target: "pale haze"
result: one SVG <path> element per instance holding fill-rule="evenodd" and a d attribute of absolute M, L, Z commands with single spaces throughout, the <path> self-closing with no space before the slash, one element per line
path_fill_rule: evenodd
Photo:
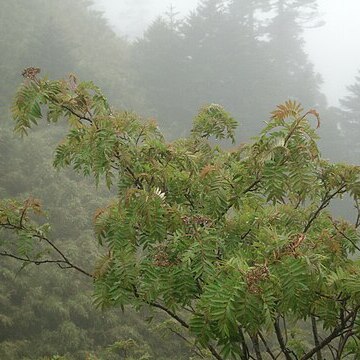
<path fill-rule="evenodd" d="M 0 0 L 0 360 L 360 360 L 360 0 Z"/>
<path fill-rule="evenodd" d="M 306 49 L 317 72 L 321 74 L 324 81 L 323 90 L 327 97 L 329 105 L 338 105 L 338 99 L 347 94 L 346 86 L 354 82 L 355 77 L 360 66 L 360 23 L 359 19 L 360 5 L 360 0 L 318 0 L 319 11 L 326 24 L 321 27 L 309 29 L 305 32 Z M 196 7 L 198 1 L 192 0 L 173 1 L 165 0 L 96 0 L 96 9 L 102 10 L 112 26 L 117 32 L 131 39 L 141 36 L 142 32 L 155 18 L 168 10 L 172 5 L 180 15 L 185 15 Z"/>

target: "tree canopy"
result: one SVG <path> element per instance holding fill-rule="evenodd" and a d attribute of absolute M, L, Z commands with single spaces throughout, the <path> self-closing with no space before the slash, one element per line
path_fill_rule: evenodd
<path fill-rule="evenodd" d="M 181 134 L 186 134 L 191 125 L 192 114 L 206 102 L 220 103 L 239 119 L 242 126 L 237 132 L 238 137 L 244 142 L 261 130 L 261 123 L 254 120 L 266 116 L 275 104 L 288 99 L 300 99 L 305 106 L 324 106 L 325 102 L 319 90 L 321 78 L 314 70 L 304 49 L 303 31 L 306 26 L 319 25 L 316 0 L 287 1 L 239 0 L 226 1 L 222 0 L 203 0 L 198 2 L 197 8 L 184 18 L 178 18 L 174 12 L 167 13 L 148 28 L 143 37 L 134 42 L 132 49 L 133 66 L 136 74 L 134 82 L 138 88 L 142 89 L 147 106 L 143 113 L 154 115 L 165 132 L 173 138 Z"/>
<path fill-rule="evenodd" d="M 286 359 L 312 359 L 359 357 L 360 342 L 358 329 L 360 308 L 359 263 L 355 255 L 360 249 L 358 229 L 360 225 L 360 170 L 358 166 L 332 163 L 321 158 L 316 142 L 316 128 L 320 126 L 319 114 L 314 110 L 304 111 L 297 102 L 288 101 L 276 108 L 260 134 L 252 143 L 226 150 L 215 144 L 218 139 L 234 140 L 236 121 L 218 104 L 205 105 L 195 118 L 190 137 L 167 143 L 154 121 L 145 121 L 132 112 L 113 110 L 97 86 L 90 82 L 79 82 L 73 74 L 66 80 L 50 80 L 38 77 L 39 69 L 29 68 L 24 70 L 25 81 L 17 93 L 13 107 L 16 132 L 23 135 L 45 117 L 49 123 L 67 120 L 70 130 L 55 151 L 54 165 L 58 168 L 70 166 L 85 176 L 93 176 L 97 182 L 105 182 L 113 195 L 107 206 L 97 209 L 94 218 L 95 233 L 103 250 L 93 269 L 78 265 L 53 242 L 50 225 L 41 220 L 42 208 L 38 200 L 0 200 L 0 225 L 2 230 L 16 235 L 2 238 L 1 255 L 16 258 L 26 263 L 54 263 L 64 268 L 72 268 L 93 279 L 95 301 L 98 306 L 148 308 L 160 309 L 180 327 L 172 329 L 191 342 L 198 357 L 253 359 L 275 359 L 279 354 Z M 353 223 L 336 218 L 327 210 L 333 200 L 346 196 L 350 197 L 354 205 Z"/>

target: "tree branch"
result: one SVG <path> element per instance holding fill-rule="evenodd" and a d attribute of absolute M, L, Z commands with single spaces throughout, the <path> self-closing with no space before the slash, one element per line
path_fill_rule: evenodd
<path fill-rule="evenodd" d="M 287 348 L 280 328 L 279 322 L 279 318 L 277 318 L 274 324 L 275 331 L 279 345 L 280 345 L 281 351 L 284 355 L 286 359 L 287 360 L 292 360 L 292 358 L 290 355 L 291 351 Z"/>
<path fill-rule="evenodd" d="M 248 192 L 253 191 L 257 184 L 260 183 L 261 179 L 257 178 L 254 182 L 249 185 L 242 193 L 242 195 L 244 195 Z M 234 204 L 229 203 L 229 204 L 224 211 L 220 214 L 218 218 L 219 220 L 230 210 L 233 205 Z"/>
<path fill-rule="evenodd" d="M 0 224 L 0 227 L 3 227 L 7 229 L 19 231 L 27 231 L 32 237 L 37 238 L 46 242 L 56 253 L 60 255 L 63 260 L 53 261 L 45 261 L 44 263 L 49 263 L 51 262 L 59 264 L 64 264 L 69 265 L 65 268 L 72 268 L 85 275 L 89 277 L 94 278 L 94 276 L 90 273 L 78 266 L 72 263 L 58 247 L 54 243 L 44 236 L 36 232 L 36 230 L 32 230 L 33 234 L 26 228 L 22 224 L 22 226 L 15 225 L 8 222 L 4 224 Z M 38 265 L 43 263 L 38 260 L 29 261 L 29 259 L 19 257 L 18 261 L 19 260 L 31 262 Z M 4 253 L 0 253 L 0 255 L 7 256 L 11 256 L 6 252 Z M 12 257 L 16 259 L 16 255 L 12 255 Z M 5 253 L 8 254 L 9 255 L 5 255 Z"/>
<path fill-rule="evenodd" d="M 165 312 L 171 317 L 175 320 L 185 328 L 189 329 L 189 325 L 186 322 L 186 321 L 181 318 L 176 314 L 162 305 L 158 303 L 152 302 L 146 302 L 151 306 L 160 309 Z"/>
<path fill-rule="evenodd" d="M 334 329 L 332 333 L 327 337 L 320 342 L 318 346 L 315 347 L 304 355 L 300 360 L 307 360 L 309 359 L 321 349 L 328 345 L 331 341 L 340 336 L 347 326 L 346 324 L 349 320 L 353 318 L 355 319 L 360 307 L 360 305 L 359 305 L 344 318 L 344 324 L 340 324 L 336 327 Z"/>
<path fill-rule="evenodd" d="M 257 178 L 254 182 L 243 191 L 243 194 L 247 194 L 246 193 L 251 191 L 255 189 L 254 188 L 261 180 L 262 179 Z"/>
<path fill-rule="evenodd" d="M 240 337 L 240 339 L 242 350 L 241 359 L 244 360 L 248 360 L 250 358 L 249 353 L 248 346 L 247 346 L 245 338 L 244 333 L 241 327 L 239 325 L 238 329 Z"/>
<path fill-rule="evenodd" d="M 160 309 L 165 312 L 171 317 L 184 327 L 184 328 L 189 329 L 189 325 L 186 322 L 186 321 L 181 318 L 176 314 L 162 305 L 158 303 L 152 302 L 148 302 L 149 305 L 156 308 Z M 221 357 L 213 346 L 209 344 L 207 347 L 214 357 L 218 360 L 223 360 L 223 358 Z M 136 291 L 136 297 L 140 297 L 139 296 Z"/>
<path fill-rule="evenodd" d="M 343 232 L 337 227 L 336 223 L 332 220 L 332 223 L 337 232 L 341 235 L 353 245 L 356 250 L 360 252 L 360 247 L 356 245 L 356 243 Z"/>
<path fill-rule="evenodd" d="M 314 317 L 312 314 L 311 319 L 312 329 L 314 340 L 315 347 L 318 347 L 320 343 L 318 333 L 316 321 L 315 315 Z M 317 360 L 322 360 L 322 358 L 321 349 L 319 348 L 320 349 L 316 352 Z"/>
<path fill-rule="evenodd" d="M 65 105 L 61 104 L 57 102 L 57 105 L 68 111 L 79 119 L 80 121 L 83 120 L 87 121 L 89 124 L 93 124 L 93 120 L 85 116 L 81 115 L 77 113 L 69 107 Z"/>
<path fill-rule="evenodd" d="M 184 320 L 179 316 L 167 308 L 163 305 L 155 302 L 151 302 L 143 300 L 144 302 L 150 306 L 160 309 L 165 312 L 172 318 L 185 328 L 189 330 L 189 326 L 185 320 Z M 213 346 L 209 344 L 208 347 L 209 350 L 212 354 L 217 360 L 223 360 L 223 359 L 217 352 Z M 140 299 L 140 296 L 138 292 L 136 287 L 133 285 L 132 287 L 133 293 L 136 298 Z"/>
<path fill-rule="evenodd" d="M 346 336 L 342 336 L 341 341 L 340 339 L 339 346 L 337 351 L 337 355 L 335 359 L 336 360 L 341 360 L 342 358 L 342 354 L 346 345 L 346 344 L 350 337 L 354 335 L 355 334 L 352 330 L 352 328 L 344 335 Z"/>
<path fill-rule="evenodd" d="M 355 209 L 356 207 L 358 214 L 357 212 L 357 217 L 355 223 L 355 228 L 358 228 L 360 225 L 360 206 L 359 201 L 357 198 L 355 201 Z"/>
<path fill-rule="evenodd" d="M 201 353 L 201 349 L 199 349 L 196 345 L 195 347 L 193 343 L 180 333 L 170 327 L 167 327 L 168 331 L 169 330 L 190 345 L 191 345 L 192 349 L 191 350 L 198 356 L 202 358 L 205 358 L 203 354 Z M 197 349 L 195 351 L 194 347 Z"/>
<path fill-rule="evenodd" d="M 3 256 L 13 258 L 17 260 L 25 262 L 32 263 L 36 265 L 39 265 L 47 263 L 62 264 L 68 264 L 63 260 L 54 260 L 50 259 L 42 260 L 32 259 L 28 257 L 21 257 L 13 254 L 6 251 L 1 251 L 0 254 L 0 256 Z"/>
<path fill-rule="evenodd" d="M 261 353 L 258 339 L 258 335 L 256 333 L 256 335 L 251 337 L 251 340 L 253 344 L 254 352 L 255 350 L 256 359 L 259 360 L 263 360 Z"/>
<path fill-rule="evenodd" d="M 258 334 L 260 338 L 264 345 L 267 352 L 273 360 L 277 359 L 276 358 L 275 356 L 268 345 L 265 338 L 264 337 L 260 331 Z"/>
<path fill-rule="evenodd" d="M 335 191 L 330 195 L 324 198 L 323 200 L 316 211 L 310 216 L 310 218 L 304 228 L 303 233 L 306 233 L 309 229 L 311 226 L 313 222 L 319 215 L 321 211 L 327 207 L 332 199 L 338 194 L 342 192 L 346 187 L 346 185 L 345 184 Z"/>
<path fill-rule="evenodd" d="M 287 142 L 288 142 L 298 126 L 302 120 L 306 118 L 306 116 L 310 114 L 310 113 L 308 110 L 303 116 L 296 120 L 295 124 L 294 125 L 290 130 L 284 141 L 284 146 L 286 146 Z"/>
<path fill-rule="evenodd" d="M 17 260 L 29 263 L 32 263 L 36 265 L 47 264 L 57 264 L 60 268 L 65 269 L 74 269 L 80 272 L 89 277 L 93 278 L 93 275 L 67 261 L 63 260 L 58 260 L 44 259 L 46 260 L 33 259 L 26 257 L 22 257 L 9 253 L 5 251 L 1 251 L 3 252 L 0 252 L 0 256 L 8 257 L 13 258 Z"/>

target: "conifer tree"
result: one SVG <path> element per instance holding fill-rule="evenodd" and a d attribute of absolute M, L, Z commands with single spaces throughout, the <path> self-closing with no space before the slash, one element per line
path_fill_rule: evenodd
<path fill-rule="evenodd" d="M 354 121 L 360 122 L 360 70 L 358 74 L 355 78 L 355 82 L 351 85 L 348 86 L 348 91 L 350 94 L 341 99 L 340 102 L 343 108 L 350 113 L 353 118 Z"/>
<path fill-rule="evenodd" d="M 353 161 L 359 165 L 360 159 L 360 90 L 360 72 L 355 78 L 355 82 L 351 85 L 348 86 L 348 90 L 349 94 L 342 99 L 340 99 L 340 103 L 345 111 L 343 115 L 343 121 L 339 124 L 342 134 L 343 141 L 346 149 L 347 157 L 351 161 Z"/>
<path fill-rule="evenodd" d="M 135 43 L 133 51 L 133 70 L 136 75 L 136 86 L 143 92 L 147 109 L 146 114 L 154 117 L 159 120 L 161 126 L 172 136 L 179 133 L 180 129 L 184 129 L 183 119 L 187 109 L 185 101 L 187 94 L 186 80 L 187 80 L 186 66 L 189 59 L 185 56 L 183 46 L 183 40 L 179 30 L 181 24 L 174 9 L 170 8 L 168 12 L 162 17 L 158 17 L 149 27 L 142 38 Z M 171 116 L 175 112 L 175 116 Z"/>
<path fill-rule="evenodd" d="M 285 98 L 290 98 L 301 99 L 301 101 L 309 106 L 315 106 L 324 105 L 319 91 L 319 87 L 321 80 L 319 76 L 315 73 L 306 53 L 304 49 L 303 30 L 306 25 L 312 26 L 317 25 L 317 0 L 299 0 L 295 1 L 287 0 L 277 0 L 273 6 L 276 14 L 268 28 L 270 40 L 269 45 L 269 51 L 272 62 L 272 67 L 268 70 L 276 84 L 273 89 L 275 97 L 279 100 Z"/>

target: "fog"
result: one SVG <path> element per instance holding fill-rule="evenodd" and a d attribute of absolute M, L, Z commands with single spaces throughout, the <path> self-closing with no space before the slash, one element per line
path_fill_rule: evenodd
<path fill-rule="evenodd" d="M 321 73 L 324 79 L 323 91 L 326 93 L 329 103 L 333 105 L 338 105 L 338 99 L 345 95 L 347 91 L 346 86 L 351 83 L 357 72 L 360 67 L 360 23 L 358 19 L 358 15 L 360 11 L 360 2 L 356 0 L 347 0 L 343 1 L 329 0 L 319 0 L 319 9 L 325 22 L 325 26 L 310 30 L 305 34 L 306 46 L 317 71 Z"/>
<path fill-rule="evenodd" d="M 360 23 L 359 19 L 360 5 L 359 0 L 346 0 L 342 1 L 332 0 L 318 0 L 320 19 L 325 22 L 322 26 L 306 30 L 304 38 L 306 42 L 305 47 L 317 71 L 322 75 L 324 82 L 322 86 L 323 91 L 326 95 L 330 105 L 339 105 L 338 100 L 347 93 L 346 87 L 351 83 L 360 67 Z M 188 12 L 196 8 L 197 0 L 149 0 L 96 0 L 96 8 L 102 11 L 113 27 L 118 33 L 127 36 L 130 40 L 140 36 L 146 28 L 156 17 L 165 12 L 172 6 L 182 16 L 186 16 Z"/>
<path fill-rule="evenodd" d="M 0 360 L 209 360 L 326 359 L 360 358 L 360 262 L 353 259 L 360 251 L 360 0 L 51 0 L 0 0 Z"/>

